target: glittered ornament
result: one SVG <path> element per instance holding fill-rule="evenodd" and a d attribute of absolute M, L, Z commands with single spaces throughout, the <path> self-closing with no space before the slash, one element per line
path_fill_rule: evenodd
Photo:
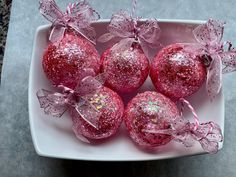
<path fill-rule="evenodd" d="M 102 70 L 109 75 L 105 84 L 109 87 L 117 91 L 122 92 L 131 92 L 136 90 L 143 84 L 147 77 L 149 72 L 149 64 L 150 50 L 149 52 L 150 47 L 154 48 L 159 45 L 158 39 L 160 35 L 160 29 L 158 25 L 156 20 L 148 20 L 143 24 L 139 26 L 138 25 L 137 19 L 130 15 L 125 11 L 120 11 L 112 16 L 110 23 L 107 28 L 109 32 L 99 37 L 98 41 L 104 43 L 116 38 L 121 40 L 105 51 L 101 58 L 102 62 Z"/>
<path fill-rule="evenodd" d="M 162 145 L 165 145 L 171 141 L 174 141 L 178 143 L 182 143 L 186 147 L 192 147 L 195 142 L 199 142 L 203 149 L 205 151 L 209 153 L 217 153 L 219 146 L 219 142 L 223 142 L 223 137 L 220 126 L 213 121 L 202 123 L 200 123 L 196 112 L 189 102 L 181 97 L 180 101 L 184 104 L 187 104 L 194 116 L 195 124 L 183 118 L 183 114 L 179 112 L 175 103 L 163 95 L 159 93 L 147 91 L 138 95 L 132 99 L 129 103 L 125 111 L 124 120 L 128 131 L 130 136 L 136 144 L 142 147 L 149 148 L 157 148 Z"/>
<path fill-rule="evenodd" d="M 40 0 L 40 5 L 39 9 L 41 14 L 49 21 L 52 23 L 52 28 L 50 32 L 49 39 L 50 43 L 44 53 L 42 62 L 44 71 L 47 77 L 51 82 L 52 84 L 57 86 L 61 84 L 68 87 L 73 89 L 77 84 L 79 75 L 80 75 L 83 69 L 89 68 L 94 70 L 94 74 L 98 74 L 100 67 L 100 60 L 99 55 L 93 44 L 95 44 L 95 31 L 90 25 L 91 23 L 99 18 L 99 16 L 95 10 L 85 1 L 74 3 L 68 5 L 65 13 L 62 12 L 56 4 L 54 0 Z"/>
<path fill-rule="evenodd" d="M 122 100 L 116 93 L 108 88 L 102 86 L 102 78 L 100 74 L 99 76 L 95 77 L 87 76 L 81 79 L 78 83 L 75 89 L 71 89 L 62 85 L 59 86 L 60 91 L 54 92 L 48 90 L 42 89 L 37 92 L 37 96 L 40 104 L 40 107 L 44 109 L 45 114 L 56 117 L 61 117 L 68 110 L 70 114 L 72 119 L 73 124 L 72 128 L 78 139 L 84 142 L 89 142 L 88 138 L 89 139 L 102 139 L 107 138 L 115 134 L 119 127 L 122 122 L 122 118 L 124 109 Z"/>
<path fill-rule="evenodd" d="M 172 140 L 172 136 L 163 134 L 154 134 L 143 131 L 147 129 L 150 125 L 155 124 L 160 130 L 165 129 L 170 127 L 169 120 L 179 117 L 179 112 L 176 106 L 170 99 L 159 93 L 155 92 L 148 91 L 143 93 L 139 94 L 135 97 L 129 102 L 125 111 L 124 118 L 125 123 L 130 136 L 134 142 L 141 146 L 146 147 L 154 147 L 166 144 Z"/>
<path fill-rule="evenodd" d="M 166 47 L 161 50 L 156 56 L 152 62 L 150 72 L 150 76 L 154 85 L 158 91 L 169 97 L 173 99 L 177 99 L 189 96 L 196 92 L 202 85 L 206 78 L 206 68 L 203 62 L 201 57 L 198 56 L 191 52 L 185 51 L 185 47 L 188 47 L 189 44 L 180 44 L 176 43 L 178 44 L 173 44 Z"/>
<path fill-rule="evenodd" d="M 95 75 L 99 72 L 100 66 L 100 58 L 98 53 L 94 46 L 88 40 L 81 36 L 77 35 L 73 32 L 65 32 L 64 37 L 59 41 L 52 43 L 50 43 L 44 53 L 42 62 L 44 71 L 47 77 L 51 82 L 52 84 L 57 85 L 61 84 L 68 87 L 73 89 L 77 85 L 78 79 L 83 71 L 83 69 L 88 68 L 93 69 L 94 73 L 91 75 Z"/>
<path fill-rule="evenodd" d="M 135 46 L 130 48 L 124 51 L 120 52 L 116 52 L 111 49 L 106 50 L 103 54 L 101 58 L 102 64 L 102 71 L 107 74 L 107 79 L 105 83 L 106 85 L 107 86 L 117 91 L 122 92 L 131 92 L 137 89 L 143 84 L 147 77 L 149 72 L 149 62 L 148 60 L 141 49 L 137 45 L 133 45 Z"/>
<path fill-rule="evenodd" d="M 90 125 L 88 122 L 81 118 L 80 114 L 74 109 L 70 109 L 70 114 L 72 118 L 73 124 L 73 129 L 77 136 L 83 135 L 85 137 L 91 139 L 102 139 L 107 138 L 115 134 L 120 126 L 122 122 L 122 118 L 124 109 L 123 103 L 121 99 L 115 92 L 110 89 L 106 87 L 101 88 L 99 91 L 92 95 L 89 95 L 88 100 L 101 114 L 98 121 L 98 127 L 96 128 Z"/>

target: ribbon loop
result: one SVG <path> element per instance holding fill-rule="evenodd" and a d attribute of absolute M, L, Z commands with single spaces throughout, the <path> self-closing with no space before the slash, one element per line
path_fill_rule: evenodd
<path fill-rule="evenodd" d="M 110 24 L 108 26 L 108 31 L 113 35 L 121 38 L 125 38 L 134 37 L 134 29 L 135 31 L 134 19 L 127 13 L 129 12 L 124 11 L 120 11 L 115 14 L 113 14 L 112 19 L 111 17 Z"/>
<path fill-rule="evenodd" d="M 157 22 L 158 21 L 154 19 L 152 20 L 147 20 L 144 24 L 140 26 L 139 30 L 138 34 L 139 32 L 139 37 L 146 41 L 148 43 L 156 46 L 157 47 L 156 45 L 159 45 L 158 39 L 159 39 L 161 34 L 161 30 Z"/>
<path fill-rule="evenodd" d="M 193 34 L 194 34 L 196 40 L 203 45 L 207 45 L 206 44 L 210 45 L 210 47 L 214 47 L 214 45 L 220 44 L 223 36 L 225 22 L 222 22 L 218 20 L 209 19 L 207 22 L 207 23 L 200 25 L 193 30 Z"/>
<path fill-rule="evenodd" d="M 44 109 L 45 114 L 50 115 L 54 117 L 61 117 L 67 109 L 67 101 L 68 95 L 66 94 L 58 93 L 54 93 L 50 91 L 44 89 L 40 89 L 36 94 L 38 98 L 40 105 L 40 107 Z"/>
<path fill-rule="evenodd" d="M 102 84 L 95 78 L 91 76 L 88 76 L 81 80 L 81 81 L 77 86 L 75 90 L 78 95 L 83 96 L 84 96 L 88 94 L 92 94 L 98 90 L 102 87 Z"/>

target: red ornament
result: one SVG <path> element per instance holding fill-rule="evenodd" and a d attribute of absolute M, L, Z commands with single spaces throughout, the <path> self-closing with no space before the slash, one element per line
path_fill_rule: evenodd
<path fill-rule="evenodd" d="M 153 60 L 150 71 L 150 76 L 154 85 L 158 91 L 169 97 L 173 99 L 177 99 L 192 95 L 194 93 L 199 89 L 205 80 L 206 76 L 206 67 L 201 60 L 201 58 L 192 53 L 185 51 L 184 48 L 189 44 L 172 44 L 162 49 Z"/>
<path fill-rule="evenodd" d="M 103 54 L 101 58 L 102 64 L 102 71 L 107 74 L 107 79 L 105 85 L 119 92 L 125 92 L 123 93 L 131 92 L 136 90 L 143 84 L 147 77 L 149 72 L 149 62 L 147 58 L 144 54 L 142 50 L 139 45 L 132 45 L 134 46 L 130 48 L 122 51 L 116 50 L 113 51 L 112 48 L 106 50 Z"/>
<path fill-rule="evenodd" d="M 118 94 L 108 88 L 104 87 L 98 91 L 94 94 L 91 95 L 87 98 L 92 105 L 99 111 L 101 112 L 101 117 L 99 118 L 98 125 L 98 129 L 95 128 L 83 119 L 81 117 L 75 109 L 73 108 L 69 110 L 72 118 L 73 124 L 73 128 L 76 135 L 81 137 L 81 135 L 87 138 L 92 139 L 102 139 L 107 138 L 115 134 L 120 126 L 122 122 L 122 118 L 124 110 L 124 106 L 122 101 Z"/>
<path fill-rule="evenodd" d="M 170 119 L 174 119 L 179 117 L 179 112 L 176 105 L 168 98 L 161 94 L 156 92 L 147 91 L 143 93 L 139 94 L 135 97 L 129 102 L 125 111 L 124 118 L 125 123 L 130 136 L 134 141 L 136 143 L 141 146 L 146 147 L 153 147 L 167 144 L 169 142 L 173 139 L 171 135 L 155 133 L 148 133 L 144 131 L 149 129 L 149 127 L 153 125 L 160 130 L 170 128 Z"/>
<path fill-rule="evenodd" d="M 75 32 L 70 32 L 66 31 L 63 37 L 60 41 L 49 44 L 43 56 L 43 60 L 42 62 L 44 71 L 47 77 L 51 82 L 52 84 L 57 85 L 61 84 L 72 89 L 77 85 L 79 76 L 84 69 L 89 68 L 94 70 L 94 74 L 98 74 L 100 67 L 100 60 L 99 55 L 93 44 L 79 34 L 75 34 Z"/>

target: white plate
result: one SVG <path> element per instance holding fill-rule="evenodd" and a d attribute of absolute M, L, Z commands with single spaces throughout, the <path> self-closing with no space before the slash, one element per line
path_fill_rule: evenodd
<path fill-rule="evenodd" d="M 155 152 L 147 152 L 137 147 L 128 136 L 124 127 L 122 126 L 118 133 L 110 139 L 95 145 L 86 144 L 81 142 L 76 138 L 71 129 L 72 124 L 68 114 L 64 114 L 61 119 L 56 119 L 45 115 L 42 109 L 40 109 L 36 94 L 37 90 L 43 88 L 48 89 L 52 89 L 49 82 L 45 76 L 43 71 L 41 62 L 43 53 L 48 43 L 47 37 L 49 32 L 50 26 L 40 26 L 36 32 L 31 63 L 29 85 L 29 115 L 32 138 L 37 153 L 42 156 L 70 159 L 104 161 L 130 161 L 151 160 L 164 159 L 190 155 L 194 155 L 204 153 L 204 152 L 198 142 L 192 148 L 186 148 L 181 144 L 173 142 L 161 147 Z M 224 99 L 222 93 L 222 91 L 213 102 L 210 102 L 203 87 L 198 92 L 189 98 L 188 98 L 196 109 L 199 116 L 202 122 L 212 120 L 219 124 L 224 132 Z M 159 20 L 159 24 L 162 30 L 161 43 L 165 45 L 178 42 L 194 42 L 192 30 L 196 25 L 203 23 L 203 21 L 170 20 Z M 97 32 L 98 36 L 106 32 L 106 27 L 109 21 L 110 20 L 102 20 L 93 24 Z M 143 87 L 138 91 L 140 92 L 146 90 L 154 90 L 149 78 L 148 78 Z M 105 46 L 96 46 L 100 53 L 108 46 L 104 45 Z M 128 96 L 124 96 L 126 101 L 137 93 L 134 93 Z M 184 113 L 187 118 L 191 118 L 192 115 L 188 112 Z M 224 144 L 220 143 L 220 150 Z"/>

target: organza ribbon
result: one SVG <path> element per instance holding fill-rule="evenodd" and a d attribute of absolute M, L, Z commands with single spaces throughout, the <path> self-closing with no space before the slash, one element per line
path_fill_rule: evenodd
<path fill-rule="evenodd" d="M 203 123 L 199 123 L 199 120 L 195 110 L 194 109 L 188 101 L 182 98 L 180 100 L 188 106 L 193 114 L 194 115 L 195 123 L 191 123 L 188 121 L 180 117 L 176 119 L 170 120 L 170 123 L 171 127 L 167 129 L 158 130 L 158 125 L 156 125 L 152 123 L 148 124 L 148 125 L 144 131 L 143 129 L 144 132 L 158 134 L 164 134 L 171 135 L 175 141 L 183 143 L 186 147 L 190 147 L 193 146 L 194 142 L 197 141 L 199 142 L 204 150 L 209 153 L 217 153 L 217 152 L 219 148 L 219 142 L 223 142 L 223 136 L 219 125 L 211 121 L 209 122 Z"/>
<path fill-rule="evenodd" d="M 99 129 L 99 124 L 98 124 L 101 113 L 92 103 L 90 103 L 88 99 L 90 95 L 92 95 L 100 89 L 102 88 L 102 84 L 104 84 L 100 81 L 102 76 L 102 75 L 96 76 L 98 77 L 87 76 L 82 79 L 74 90 L 59 84 L 58 88 L 62 90 L 59 92 L 54 92 L 47 90 L 43 89 L 39 90 L 36 94 L 38 98 L 40 105 L 40 107 L 44 109 L 45 114 L 56 117 L 60 117 L 66 112 L 69 107 L 73 107 L 80 116 L 83 119 L 89 124 L 94 127 L 94 128 Z M 73 129 L 77 137 L 83 141 L 85 141 L 85 138 L 81 139 L 81 134 L 78 129 L 74 128 L 75 127 L 77 126 L 75 121 L 73 127 Z"/>
<path fill-rule="evenodd" d="M 222 73 L 226 73 L 231 72 L 236 70 L 236 51 L 232 47 L 231 42 L 221 42 L 223 36 L 224 28 L 225 23 L 220 21 L 210 19 L 204 24 L 200 25 L 193 30 L 194 37 L 198 43 L 196 44 L 192 44 L 184 50 L 189 51 L 201 56 L 204 60 L 204 62 L 207 67 L 207 76 L 206 87 L 209 97 L 212 99 L 218 94 L 221 88 L 222 84 Z M 228 45 L 226 52 L 224 49 L 224 45 Z"/>
<path fill-rule="evenodd" d="M 121 51 L 129 49 L 132 45 L 134 43 L 139 43 L 145 55 L 149 58 L 151 58 L 151 55 L 149 51 L 150 48 L 155 48 L 161 45 L 158 41 L 161 31 L 159 26 L 157 20 L 147 20 L 145 23 L 138 27 L 137 22 L 138 18 L 133 18 L 128 12 L 124 11 L 120 11 L 112 15 L 112 17 L 110 23 L 108 26 L 108 30 L 109 32 L 104 34 L 98 38 L 99 42 L 103 43 L 107 42 L 116 37 L 120 39 L 120 41 L 112 47 L 113 52 L 114 51 Z"/>
<path fill-rule="evenodd" d="M 39 1 L 40 5 L 39 9 L 41 14 L 49 21 L 51 22 L 53 27 L 50 34 L 49 39 L 51 42 L 55 42 L 61 40 L 64 34 L 66 29 L 71 28 L 78 32 L 79 33 L 84 37 L 94 44 L 95 44 L 96 40 L 95 36 L 96 36 L 95 30 L 89 25 L 94 21 L 99 19 L 100 17 L 98 13 L 90 6 L 88 2 L 84 1 L 80 1 L 76 3 L 69 4 L 65 13 L 62 12 L 57 5 L 54 0 L 41 0 Z"/>

